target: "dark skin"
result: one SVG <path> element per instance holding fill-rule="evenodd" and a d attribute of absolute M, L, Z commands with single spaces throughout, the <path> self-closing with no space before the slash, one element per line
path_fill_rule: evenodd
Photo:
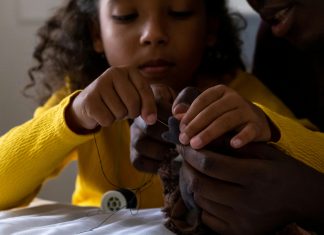
<path fill-rule="evenodd" d="M 181 147 L 177 149 L 185 159 L 182 171 L 189 183 L 188 187 L 193 193 L 196 204 L 203 210 L 202 217 L 203 222 L 215 231 L 221 234 L 267 234 L 278 230 L 283 226 L 292 222 L 296 222 L 300 225 L 311 230 L 323 231 L 321 227 L 324 221 L 323 209 L 324 191 L 321 186 L 324 182 L 324 175 L 290 157 L 270 146 L 253 143 L 240 150 L 239 157 L 233 157 L 211 151 L 203 150 L 197 151 L 189 147 Z M 248 159 L 252 157 L 261 157 L 264 159 Z"/>
<path fill-rule="evenodd" d="M 292 44 L 300 49 L 307 51 L 317 48 L 323 48 L 321 45 L 324 38 L 324 14 L 323 16 L 324 5 L 323 1 L 319 0 L 270 0 L 266 1 L 260 0 L 247 0 L 253 9 L 259 13 L 263 20 L 264 20 L 271 25 L 272 31 L 275 36 L 286 39 Z"/>
<path fill-rule="evenodd" d="M 279 151 L 269 146 L 249 145 L 243 151 L 241 156 L 234 157 L 230 154 L 224 155 L 214 151 L 200 150 L 194 150 L 190 147 L 178 148 L 185 160 L 183 173 L 189 182 L 189 189 L 194 195 L 195 201 L 203 210 L 202 218 L 204 223 L 221 234 L 265 234 L 270 233 L 284 225 L 291 222 L 296 222 L 301 226 L 310 230 L 316 231 L 321 235 L 324 231 L 324 186 L 324 175 L 316 171 L 310 167 Z M 324 6 L 323 1 L 315 0 L 247 0 L 253 8 L 260 13 L 261 17 L 271 25 L 274 35 L 285 39 L 298 49 L 308 54 L 313 66 L 317 81 L 322 81 L 324 76 L 323 65 Z M 157 148 L 162 154 L 163 142 L 155 140 L 150 143 L 150 148 L 142 149 L 133 142 L 133 146 L 138 147 L 136 152 L 132 148 L 132 159 L 138 169 L 154 171 L 158 168 L 161 155 L 157 158 L 154 154 Z M 133 124 L 132 128 L 143 134 L 134 142 L 152 140 L 154 136 L 159 136 L 160 132 L 154 130 L 147 126 L 142 129 Z M 288 10 L 278 18 L 278 12 Z M 180 103 L 178 98 L 173 106 Z M 254 156 L 257 151 L 259 156 Z M 164 148 L 169 149 L 170 145 Z M 324 82 L 320 82 L 321 87 Z"/>
<path fill-rule="evenodd" d="M 132 163 L 138 170 L 152 173 L 156 173 L 160 166 L 163 159 L 167 156 L 177 156 L 178 154 L 176 150 L 174 145 L 165 142 L 161 137 L 162 133 L 168 130 L 167 123 L 168 117 L 172 115 L 171 110 L 173 99 L 174 101 L 175 93 L 171 90 L 164 86 L 151 86 L 157 103 L 158 112 L 158 121 L 153 125 L 148 125 L 140 118 L 135 118 L 131 126 L 131 142 L 130 155 Z"/>
<path fill-rule="evenodd" d="M 318 107 L 320 113 L 323 108 L 324 102 L 324 84 L 323 80 L 324 74 L 324 13 L 324 2 L 320 0 L 270 0 L 266 1 L 262 0 L 247 0 L 247 1 L 255 11 L 259 13 L 264 22 L 271 28 L 272 34 L 280 40 L 284 40 L 306 59 L 309 67 L 311 76 L 305 78 L 305 82 L 312 80 L 316 87 L 311 88 L 313 91 L 307 91 L 304 93 L 312 92 L 317 93 L 317 100 L 311 102 L 319 102 Z M 298 73 L 298 65 L 296 66 L 288 67 L 285 72 L 289 73 L 289 69 L 292 69 Z M 263 56 L 267 57 L 274 56 L 265 54 L 266 55 L 257 55 L 259 60 Z M 322 127 L 322 123 L 319 121 L 315 121 L 318 126 Z M 281 51 L 276 52 L 279 58 Z M 275 62 L 277 58 L 271 58 Z M 272 76 L 276 76 L 274 73 Z"/>
<path fill-rule="evenodd" d="M 173 156 L 177 156 L 178 154 L 173 144 L 168 143 L 162 139 L 161 135 L 168 130 L 167 124 L 168 122 L 168 118 L 172 115 L 178 116 L 183 114 L 188 108 L 188 104 L 192 103 L 197 96 L 201 92 L 196 89 L 184 89 L 176 96 L 174 92 L 164 86 L 151 86 L 157 103 L 157 109 L 158 121 L 153 125 L 148 125 L 140 118 L 135 118 L 131 126 L 131 145 L 130 152 L 132 164 L 139 170 L 146 172 L 156 173 L 166 155 Z"/>
<path fill-rule="evenodd" d="M 324 184 L 324 175 L 278 150 L 268 145 L 253 143 L 232 153 L 223 154 L 206 150 L 195 150 L 190 147 L 178 147 L 177 149 L 184 158 L 183 173 L 189 183 L 188 189 L 194 196 L 195 201 L 203 209 L 202 219 L 211 229 L 222 234 L 264 234 L 269 233 L 291 222 L 297 222 L 302 226 L 311 230 L 323 231 L 324 215 L 321 214 L 324 209 L 324 188 L 319 186 Z M 145 125 L 140 119 L 136 119 L 131 127 L 132 137 L 131 153 L 132 162 L 137 169 L 149 172 L 156 172 L 160 165 L 163 158 L 168 154 L 176 155 L 171 145 L 163 141 L 160 136 L 167 128 L 159 122 L 152 126 Z M 173 104 L 173 113 L 175 116 L 186 111 L 189 93 L 180 93 Z M 165 113 L 160 110 L 160 114 Z"/>
<path fill-rule="evenodd" d="M 270 147 L 249 145 L 238 159 L 212 151 L 196 151 L 188 147 L 177 148 L 185 159 L 183 173 L 188 180 L 190 189 L 193 193 L 196 202 L 203 210 L 202 218 L 204 223 L 221 234 L 268 234 L 291 222 L 295 222 L 299 225 L 311 231 L 316 231 L 319 235 L 324 233 L 324 197 L 324 190 L 322 186 L 324 182 L 324 175 L 278 150 Z M 272 0 L 268 1 L 248 0 L 251 5 L 272 27 L 273 34 L 290 42 L 297 50 L 301 50 L 310 60 L 315 77 L 309 78 L 315 80 L 323 92 L 323 66 L 323 39 L 324 31 L 323 16 L 324 6 L 323 1 L 311 0 Z M 275 25 L 281 23 L 274 21 L 274 16 L 284 8 L 285 4 L 290 4 L 291 16 L 280 17 L 275 20 L 288 21 L 290 26 L 279 28 Z M 266 159 L 243 159 L 244 155 L 252 158 L 255 152 Z M 320 104 L 324 96 L 319 96 Z M 275 8 L 275 4 L 282 7 Z"/>

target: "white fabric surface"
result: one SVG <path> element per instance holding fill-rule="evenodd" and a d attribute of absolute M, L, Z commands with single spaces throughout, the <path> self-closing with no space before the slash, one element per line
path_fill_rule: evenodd
<path fill-rule="evenodd" d="M 55 234 L 59 235 L 68 234 L 104 234 L 119 235 L 123 234 L 140 235 L 175 235 L 164 226 L 165 220 L 160 208 L 140 210 L 134 210 L 124 209 L 114 213 L 107 213 L 98 208 L 92 207 L 79 207 L 71 205 L 57 204 L 47 204 L 45 205 L 33 206 L 28 208 L 18 209 L 0 212 L 0 234 L 32 235 L 41 234 Z"/>

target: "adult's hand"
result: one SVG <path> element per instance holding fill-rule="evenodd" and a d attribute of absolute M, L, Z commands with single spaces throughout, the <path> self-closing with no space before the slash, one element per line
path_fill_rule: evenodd
<path fill-rule="evenodd" d="M 167 126 L 169 116 L 171 116 L 171 108 L 175 95 L 171 89 L 163 85 L 157 84 L 151 86 L 157 105 L 157 109 L 158 121 L 153 125 L 147 125 L 140 117 L 135 119 L 131 126 L 131 145 L 130 149 L 131 155 L 131 161 L 135 168 L 141 171 L 153 173 L 157 173 L 157 171 L 161 165 L 162 161 L 166 158 L 172 158 L 178 155 L 174 144 L 169 143 L 162 139 L 161 134 L 169 129 Z"/>
<path fill-rule="evenodd" d="M 178 155 L 178 153 L 175 149 L 175 145 L 168 142 L 160 136 L 168 130 L 168 118 L 173 115 L 180 117 L 187 109 L 192 102 L 200 93 L 198 89 L 190 87 L 184 89 L 175 97 L 175 92 L 164 85 L 156 84 L 151 86 L 155 98 L 157 103 L 157 109 L 158 121 L 153 125 L 148 125 L 140 118 L 135 119 L 131 126 L 131 163 L 139 170 L 152 173 L 156 173 L 160 167 L 163 160 L 166 160 L 174 157 Z"/>
<path fill-rule="evenodd" d="M 182 169 L 182 174 L 188 184 L 187 189 L 189 193 L 193 193 L 195 202 L 202 210 L 202 219 L 205 224 L 215 231 L 221 234 L 268 234 L 291 222 L 296 222 L 303 226 L 313 226 L 312 229 L 322 229 L 315 226 L 323 226 L 324 196 L 324 175 L 288 156 L 276 149 L 266 144 L 252 143 L 230 155 L 217 153 L 213 151 L 203 150 L 197 151 L 189 147 L 178 146 L 178 150 L 185 160 Z"/>

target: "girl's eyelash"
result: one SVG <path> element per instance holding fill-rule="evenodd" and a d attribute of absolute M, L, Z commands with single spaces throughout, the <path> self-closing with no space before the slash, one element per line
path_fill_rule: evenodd
<path fill-rule="evenodd" d="M 193 11 L 169 11 L 169 15 L 175 18 L 180 19 L 185 19 L 193 15 Z M 117 21 L 121 22 L 126 23 L 135 19 L 136 19 L 137 15 L 138 16 L 135 12 L 134 14 L 120 15 L 112 15 L 112 18 Z"/>
<path fill-rule="evenodd" d="M 117 21 L 123 22 L 127 22 L 133 20 L 137 17 L 137 14 L 133 13 L 135 14 L 120 15 L 112 15 L 112 18 Z"/>

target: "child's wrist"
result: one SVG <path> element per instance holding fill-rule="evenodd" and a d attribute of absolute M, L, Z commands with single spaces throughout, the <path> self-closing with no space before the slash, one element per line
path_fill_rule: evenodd
<path fill-rule="evenodd" d="M 270 140 L 268 141 L 275 142 L 279 141 L 280 137 L 281 137 L 280 130 L 278 128 L 266 114 L 265 114 L 268 124 L 270 131 Z"/>
<path fill-rule="evenodd" d="M 86 128 L 79 123 L 78 120 L 78 119 L 74 113 L 73 106 L 73 101 L 75 97 L 73 97 L 68 105 L 65 110 L 64 115 L 65 121 L 70 130 L 77 134 L 82 135 L 94 133 L 98 131 L 101 127 L 98 123 L 94 123 L 92 128 Z"/>

